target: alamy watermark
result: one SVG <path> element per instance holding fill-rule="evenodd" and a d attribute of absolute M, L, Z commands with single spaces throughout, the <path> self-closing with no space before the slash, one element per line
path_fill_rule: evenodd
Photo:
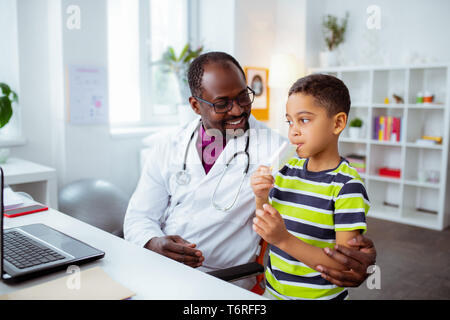
<path fill-rule="evenodd" d="M 71 265 L 67 268 L 66 273 L 71 274 L 67 279 L 66 282 L 66 287 L 70 290 L 80 290 L 81 288 L 81 271 L 79 266 L 73 265 Z"/>
<path fill-rule="evenodd" d="M 366 279 L 366 285 L 369 290 L 371 290 L 375 289 L 380 290 L 381 288 L 381 270 L 379 266 L 377 265 L 372 265 L 367 268 L 367 273 L 371 275 Z"/>
<path fill-rule="evenodd" d="M 381 10 L 380 6 L 376 5 L 371 5 L 366 9 L 366 13 L 369 15 L 366 21 L 366 25 L 369 30 L 375 30 L 373 29 L 380 30 L 381 28 Z"/>
<path fill-rule="evenodd" d="M 81 28 L 81 10 L 79 6 L 77 5 L 69 5 L 66 10 L 66 12 L 69 16 L 67 18 L 66 23 L 66 27 L 70 30 L 80 30 Z"/>

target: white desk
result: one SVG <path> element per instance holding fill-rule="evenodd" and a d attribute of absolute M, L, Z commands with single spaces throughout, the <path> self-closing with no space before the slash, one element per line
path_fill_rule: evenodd
<path fill-rule="evenodd" d="M 45 204 L 52 208 L 57 209 L 57 178 L 55 169 L 18 158 L 9 158 L 7 162 L 2 166 L 5 176 L 5 183 L 9 185 L 14 191 L 22 191 L 31 195 L 35 201 Z"/>
<path fill-rule="evenodd" d="M 15 218 L 4 218 L 5 228 L 35 223 L 43 223 L 80 240 L 105 252 L 105 256 L 103 259 L 80 266 L 81 270 L 97 266 L 103 268 L 107 274 L 115 280 L 136 293 L 133 299 L 151 299 L 174 300 L 180 299 L 193 300 L 223 299 L 238 300 L 266 299 L 258 295 L 167 258 L 151 251 L 134 245 L 120 238 L 64 214 L 50 208 L 49 211 L 45 211 Z M 0 294 L 7 293 L 68 275 L 64 270 L 56 273 L 21 283 L 12 285 L 0 283 Z"/>

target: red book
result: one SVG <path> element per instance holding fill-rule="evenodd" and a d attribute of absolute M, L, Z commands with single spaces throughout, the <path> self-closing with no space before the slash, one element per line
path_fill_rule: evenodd
<path fill-rule="evenodd" d="M 34 204 L 28 206 L 10 209 L 4 211 L 4 216 L 11 218 L 29 214 L 42 211 L 48 210 L 48 207 L 43 205 L 38 204 Z"/>
<path fill-rule="evenodd" d="M 400 118 L 395 117 L 394 119 L 393 117 L 393 128 L 392 132 L 396 134 L 396 141 L 399 142 L 400 140 Z"/>
<path fill-rule="evenodd" d="M 384 176 L 396 178 L 400 178 L 401 174 L 401 170 L 399 169 L 387 168 L 389 167 L 384 167 L 379 169 L 379 174 L 380 176 Z"/>

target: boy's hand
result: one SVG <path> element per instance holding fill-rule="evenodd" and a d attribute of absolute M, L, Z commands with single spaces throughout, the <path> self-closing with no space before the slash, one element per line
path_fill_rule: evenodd
<path fill-rule="evenodd" d="M 270 204 L 263 204 L 264 210 L 256 210 L 256 216 L 253 220 L 253 228 L 263 239 L 269 243 L 279 247 L 281 243 L 289 238 L 290 234 L 287 230 L 284 223 L 283 219 L 276 209 L 274 209 Z"/>
<path fill-rule="evenodd" d="M 274 181 L 274 177 L 272 176 L 270 168 L 266 166 L 260 166 L 254 173 L 251 177 L 250 183 L 256 198 L 267 199 L 269 194 L 270 189 L 273 187 Z"/>

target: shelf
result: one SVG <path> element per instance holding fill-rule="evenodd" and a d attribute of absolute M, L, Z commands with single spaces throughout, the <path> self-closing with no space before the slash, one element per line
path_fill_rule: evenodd
<path fill-rule="evenodd" d="M 418 212 L 413 210 L 403 210 L 404 215 L 400 216 L 399 210 L 395 211 L 394 208 L 389 207 L 385 206 L 378 206 L 369 210 L 368 217 L 386 220 L 415 226 L 420 227 L 436 230 L 441 230 L 438 220 L 436 215 Z M 370 224 L 369 227 L 370 230 Z"/>
<path fill-rule="evenodd" d="M 400 219 L 400 209 L 392 206 L 388 206 L 380 203 L 372 203 L 368 215 L 368 217 L 382 218 L 382 219 L 391 220 L 397 221 L 397 219 Z"/>
<path fill-rule="evenodd" d="M 445 109 L 445 104 L 409 104 L 408 103 L 407 108 L 412 109 L 426 110 L 429 109 Z"/>
<path fill-rule="evenodd" d="M 424 227 L 436 230 L 440 230 L 440 228 L 437 214 L 432 214 L 418 211 L 410 209 L 404 209 L 403 212 L 402 218 L 400 222 L 404 222 L 408 224 L 420 227 Z"/>
<path fill-rule="evenodd" d="M 404 145 L 406 145 L 406 147 L 414 148 L 431 149 L 438 150 L 442 150 L 443 148 L 443 146 L 441 145 L 425 145 L 419 144 L 412 142 L 408 142 Z"/>
<path fill-rule="evenodd" d="M 374 108 L 381 108 L 392 109 L 396 109 L 400 108 L 401 109 L 405 108 L 405 104 L 389 104 L 379 103 L 375 103 L 371 106 Z"/>
<path fill-rule="evenodd" d="M 355 72 L 377 70 L 391 70 L 406 69 L 443 68 L 447 68 L 449 65 L 445 63 L 431 63 L 429 64 L 411 64 L 389 65 L 374 65 L 352 66 L 342 66 L 318 68 L 311 68 L 309 72 Z"/>
<path fill-rule="evenodd" d="M 27 142 L 27 140 L 23 137 L 16 137 L 14 138 L 0 138 L 0 147 L 5 148 L 19 146 L 25 145 Z"/>
<path fill-rule="evenodd" d="M 400 147 L 405 146 L 411 148 L 431 149 L 438 150 L 442 150 L 444 146 L 440 145 L 425 145 L 419 144 L 412 142 L 402 143 L 404 142 L 396 142 L 377 140 L 370 139 L 370 140 L 362 138 L 356 139 L 354 139 L 346 137 L 341 137 L 338 142 L 349 143 L 357 143 L 362 144 L 369 143 L 374 145 L 378 145 L 393 146 Z"/>
<path fill-rule="evenodd" d="M 400 184 L 402 182 L 401 178 L 392 178 L 383 176 L 371 175 L 366 175 L 366 178 L 370 180 L 385 182 L 394 183 Z"/>
<path fill-rule="evenodd" d="M 363 138 L 355 139 L 350 138 L 346 137 L 341 137 L 340 139 L 339 137 L 339 142 L 352 143 L 367 143 L 368 141 L 368 140 Z"/>
<path fill-rule="evenodd" d="M 371 139 L 370 142 L 371 144 L 378 145 L 395 146 L 401 147 L 402 145 L 402 143 L 400 142 L 393 142 L 389 141 L 377 140 Z"/>
<path fill-rule="evenodd" d="M 423 182 L 416 180 L 406 179 L 408 180 L 404 180 L 404 184 L 407 185 L 419 187 L 428 188 L 438 189 L 441 187 L 440 183 Z"/>
<path fill-rule="evenodd" d="M 351 104 L 351 108 L 368 108 L 370 105 L 370 103 L 366 102 L 367 103 L 363 102 L 356 102 Z"/>
<path fill-rule="evenodd" d="M 372 207 L 369 216 L 432 229 L 441 230 L 450 225 L 450 214 L 446 208 L 450 207 L 448 193 L 449 195 L 450 164 L 448 155 L 450 136 L 450 64 L 428 64 L 424 65 L 366 66 L 350 66 L 316 69 L 311 72 L 333 73 L 347 85 L 353 102 L 348 117 L 349 121 L 355 118 L 363 119 L 363 130 L 357 139 L 350 138 L 349 130 L 345 129 L 339 140 L 339 151 L 344 157 L 351 154 L 365 155 L 366 159 L 366 172 L 359 175 L 365 182 Z M 380 116 L 401 118 L 400 141 L 386 141 L 374 139 L 375 119 Z M 401 168 L 401 178 L 378 176 L 379 168 Z M 423 135 L 442 137 L 442 144 L 424 144 L 416 143 Z M 415 104 L 418 93 L 427 94 L 427 92 L 434 95 L 433 103 Z M 396 103 L 393 94 L 403 97 L 404 103 Z M 438 183 L 427 182 L 427 178 L 440 178 Z M 397 205 L 398 207 L 385 206 L 386 202 Z M 417 209 L 436 212 L 431 214 Z"/>

